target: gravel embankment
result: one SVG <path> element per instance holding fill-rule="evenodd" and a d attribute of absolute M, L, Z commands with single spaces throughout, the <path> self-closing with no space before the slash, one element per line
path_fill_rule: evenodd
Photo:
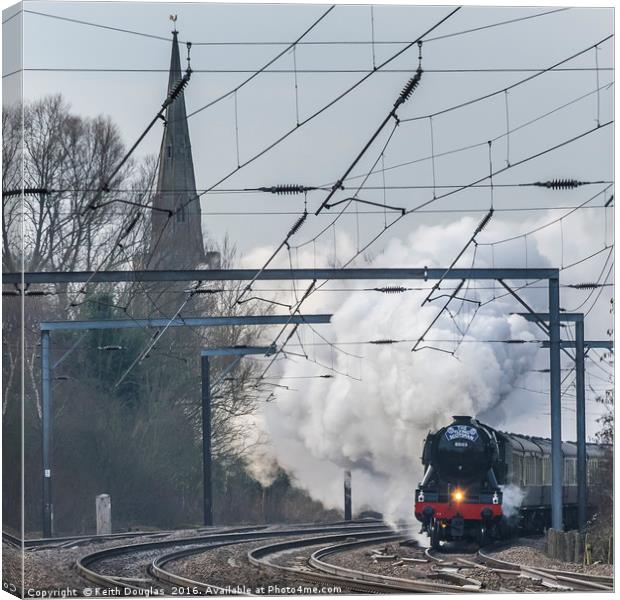
<path fill-rule="evenodd" d="M 360 570 L 386 576 L 457 585 L 461 584 L 449 578 L 449 573 L 454 573 L 480 583 L 482 588 L 487 591 L 534 592 L 538 593 L 554 591 L 538 583 L 526 578 L 504 577 L 487 569 L 477 567 L 454 569 L 447 568 L 448 575 L 442 578 L 441 565 L 435 562 L 410 562 L 405 559 L 425 559 L 424 550 L 414 546 L 402 546 L 397 543 L 389 543 L 358 549 L 351 552 L 328 556 L 325 560 L 330 563 L 347 568 Z M 445 554 L 445 560 L 450 563 L 459 555 L 472 561 L 475 556 L 465 554 L 461 555 L 451 552 Z M 377 554 L 394 558 L 388 559 L 376 559 Z"/>
<path fill-rule="evenodd" d="M 316 585 L 305 581 L 299 577 L 266 571 L 250 564 L 247 557 L 248 551 L 264 545 L 275 543 L 291 538 L 272 538 L 272 539 L 232 545 L 210 550 L 182 559 L 168 563 L 165 569 L 192 580 L 223 588 L 237 589 L 254 594 L 296 594 L 311 593 L 307 588 Z M 299 567 L 303 565 L 310 553 L 303 549 L 283 555 L 282 565 Z M 324 593 L 340 593 L 341 590 L 324 590 Z"/>
<path fill-rule="evenodd" d="M 24 588 L 39 591 L 47 591 L 67 589 L 72 590 L 77 590 L 80 594 L 83 589 L 92 585 L 78 575 L 75 565 L 78 558 L 103 549 L 149 541 L 149 535 L 139 537 L 118 539 L 71 546 L 64 548 L 37 548 L 27 549 L 24 553 Z M 3 580 L 5 584 L 12 584 L 19 586 L 21 578 L 21 550 L 7 543 L 3 543 Z M 192 530 L 182 530 L 157 539 L 161 540 L 186 538 L 198 535 Z"/>
<path fill-rule="evenodd" d="M 566 571 L 605 576 L 614 576 L 614 566 L 608 564 L 584 565 L 576 563 L 568 563 L 560 561 L 547 557 L 544 551 L 544 540 L 518 539 L 512 547 L 494 552 L 488 552 L 489 556 L 494 556 L 501 560 L 504 560 L 528 566 L 537 567 L 548 568 L 560 571 Z"/>

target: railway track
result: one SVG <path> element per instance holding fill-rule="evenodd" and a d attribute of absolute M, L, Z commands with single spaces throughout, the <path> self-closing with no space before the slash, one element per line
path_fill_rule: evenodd
<path fill-rule="evenodd" d="M 8 532 L 2 532 L 2 537 L 3 541 L 19 548 L 32 549 L 39 548 L 43 549 L 56 548 L 64 548 L 78 545 L 82 545 L 119 539 L 127 539 L 141 537 L 164 537 L 175 532 L 173 531 L 167 531 L 136 531 L 102 535 L 91 534 L 48 538 L 30 538 L 22 539 Z M 195 531 L 206 531 L 210 528 L 202 528 Z"/>
<path fill-rule="evenodd" d="M 318 571 L 336 576 L 348 581 L 362 582 L 366 585 L 370 584 L 372 591 L 381 591 L 429 593 L 451 593 L 474 592 L 480 591 L 479 583 L 469 578 L 458 575 L 445 576 L 441 574 L 427 573 L 425 577 L 408 578 L 383 575 L 336 565 L 325 560 L 329 556 L 354 550 L 367 545 L 370 540 L 354 540 L 322 548 L 312 553 L 308 562 L 309 565 Z M 371 542 L 398 541 L 405 540 L 404 536 L 396 534 L 382 539 L 372 539 Z M 450 583 L 439 581 L 446 578 Z M 372 590 L 373 585 L 376 589 Z"/>
<path fill-rule="evenodd" d="M 305 526 L 284 530 L 272 528 L 255 529 L 247 531 L 221 531 L 216 533 L 180 538 L 143 542 L 109 548 L 83 556 L 76 563 L 77 572 L 90 583 L 107 588 L 125 588 L 130 593 L 134 592 L 138 593 L 145 588 L 175 586 L 196 588 L 198 593 L 215 592 L 222 589 L 207 582 L 199 582 L 178 576 L 165 568 L 168 563 L 178 559 L 229 545 L 237 544 L 276 537 L 287 537 L 309 535 L 328 532 L 339 532 L 350 536 L 360 533 L 383 532 L 387 529 L 384 525 L 373 522 L 367 522 L 342 525 Z"/>
<path fill-rule="evenodd" d="M 499 591 L 513 591 L 511 582 L 517 581 L 521 582 L 530 580 L 524 591 L 534 591 L 548 589 L 560 591 L 602 591 L 613 592 L 613 577 L 594 575 L 576 572 L 560 571 L 548 568 L 525 565 L 502 560 L 489 554 L 489 549 L 481 550 L 470 553 L 443 553 L 427 549 L 425 554 L 431 560 L 436 562 L 440 569 L 448 569 L 457 572 L 471 573 L 473 571 L 484 571 L 499 576 L 504 586 Z M 507 546 L 503 544 L 490 547 L 494 550 Z"/>

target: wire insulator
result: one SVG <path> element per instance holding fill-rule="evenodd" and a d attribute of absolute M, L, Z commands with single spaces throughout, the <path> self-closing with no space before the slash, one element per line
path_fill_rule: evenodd
<path fill-rule="evenodd" d="M 23 195 L 30 195 L 41 194 L 46 195 L 51 193 L 48 189 L 44 188 L 22 188 L 24 189 L 2 190 L 2 197 L 7 197 Z"/>
<path fill-rule="evenodd" d="M 474 237 L 482 231 L 488 224 L 492 217 L 494 213 L 494 209 L 492 207 L 489 211 L 481 221 L 477 227 L 474 234 Z"/>
<path fill-rule="evenodd" d="M 420 82 L 423 71 L 419 66 L 415 74 L 407 83 L 404 87 L 399 97 L 394 106 L 396 108 L 406 102 L 411 96 L 419 84 Z"/>
<path fill-rule="evenodd" d="M 585 184 L 585 182 L 575 180 L 563 179 L 557 179 L 544 182 L 535 182 L 533 185 L 541 187 L 545 187 L 549 189 L 559 190 L 564 189 L 572 189 L 576 188 Z"/>
<path fill-rule="evenodd" d="M 221 293 L 225 290 L 222 289 L 187 289 L 183 291 L 186 293 L 201 294 L 210 295 L 214 294 Z"/>
<path fill-rule="evenodd" d="M 396 340 L 388 339 L 379 339 L 377 340 L 370 340 L 369 342 L 370 344 L 383 345 L 387 345 L 396 343 Z"/>
<path fill-rule="evenodd" d="M 592 290 L 601 287 L 601 284 L 595 283 L 580 283 L 576 284 L 573 284 L 566 286 L 574 289 L 583 290 Z"/>
<path fill-rule="evenodd" d="M 126 236 L 133 230 L 137 223 L 140 217 L 140 214 L 137 214 L 129 225 L 126 229 L 124 233 L 124 236 Z"/>
<path fill-rule="evenodd" d="M 304 212 L 302 216 L 297 220 L 290 230 L 287 236 L 287 239 L 293 236 L 301 227 L 305 221 L 309 213 L 305 212 Z"/>
<path fill-rule="evenodd" d="M 304 193 L 308 191 L 316 190 L 318 188 L 314 187 L 306 186 L 294 184 L 282 184 L 278 185 L 269 187 L 261 187 L 257 189 L 260 191 L 275 194 L 284 195 L 299 194 Z"/>
<path fill-rule="evenodd" d="M 184 76 L 178 81 L 173 90 L 169 93 L 168 97 L 165 101 L 162 106 L 165 108 L 171 104 L 187 86 L 191 77 L 192 70 L 188 68 Z"/>
<path fill-rule="evenodd" d="M 53 295 L 54 292 L 45 291 L 41 290 L 36 290 L 32 291 L 25 291 L 23 294 L 25 296 L 33 296 L 37 297 Z M 3 291 L 2 294 L 4 296 L 21 296 L 22 292 L 20 291 L 8 290 L 10 291 Z"/>
<path fill-rule="evenodd" d="M 401 286 L 385 286 L 387 287 L 373 288 L 376 291 L 388 294 L 397 294 L 402 293 L 408 290 L 409 289 Z"/>

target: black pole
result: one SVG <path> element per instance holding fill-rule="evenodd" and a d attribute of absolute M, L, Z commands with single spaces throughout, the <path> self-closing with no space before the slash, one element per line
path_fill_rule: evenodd
<path fill-rule="evenodd" d="M 211 429 L 211 408 L 209 356 L 201 356 L 202 383 L 202 402 L 203 466 L 203 489 L 204 525 L 209 526 L 213 525 L 213 506 L 212 483 Z"/>
<path fill-rule="evenodd" d="M 42 481 L 42 528 L 43 538 L 52 537 L 53 527 L 52 480 L 52 408 L 50 362 L 50 331 L 41 331 L 42 384 Z"/>
<path fill-rule="evenodd" d="M 351 470 L 346 470 L 344 474 L 344 517 L 345 521 L 351 521 L 352 519 L 351 487 Z"/>
<path fill-rule="evenodd" d="M 584 322 L 583 318 L 575 322 L 576 358 L 576 418 L 577 440 L 577 470 L 578 526 L 581 531 L 585 529 L 587 518 L 587 469 L 586 446 L 586 422 L 585 399 L 585 375 Z"/>

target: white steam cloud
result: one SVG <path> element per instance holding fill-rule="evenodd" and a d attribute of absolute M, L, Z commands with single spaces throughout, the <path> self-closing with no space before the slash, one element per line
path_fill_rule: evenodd
<path fill-rule="evenodd" d="M 502 413 L 501 404 L 534 363 L 538 344 L 494 344 L 491 340 L 534 339 L 532 325 L 510 312 L 515 306 L 506 299 L 490 303 L 472 319 L 477 304 L 461 301 L 462 296 L 483 301 L 506 290 L 489 290 L 490 282 L 468 282 L 450 306 L 453 317 L 444 312 L 422 345 L 457 352 L 453 355 L 430 348 L 411 353 L 413 343 L 354 346 L 346 342 L 383 339 L 416 340 L 431 322 L 445 298 L 421 307 L 424 291 L 385 295 L 377 292 L 314 293 L 303 306 L 304 313 L 333 312 L 333 322 L 319 331 L 337 346 L 322 345 L 322 339 L 307 328 L 300 328 L 302 348 L 293 337 L 289 351 L 297 353 L 277 362 L 275 373 L 295 392 L 282 391 L 275 402 L 265 404 L 262 416 L 271 446 L 257 462 L 279 463 L 311 496 L 331 508 L 342 508 L 344 469 L 351 469 L 354 513 L 368 507 L 383 512 L 387 518 L 410 517 L 414 490 L 422 474 L 421 453 L 426 433 L 450 422 L 452 415 L 482 416 Z M 419 227 L 406 241 L 391 240 L 381 255 L 363 266 L 378 267 L 442 266 L 450 263 L 474 229 L 478 221 L 466 218 L 445 227 Z M 333 248 L 320 248 L 313 252 L 298 252 L 295 266 L 306 267 L 334 263 Z M 339 256 L 351 256 L 355 251 L 350 240 L 342 236 L 337 241 Z M 357 283 L 348 281 L 339 287 L 376 287 L 402 282 L 386 281 Z M 530 265 L 546 266 L 547 262 L 533 244 L 529 251 Z M 245 261 L 255 267 L 271 250 L 259 250 Z M 490 255 L 478 252 L 475 267 L 490 266 Z M 516 264 L 498 248 L 497 264 Z M 494 222 L 494 234 L 511 229 L 508 225 Z M 518 496 L 507 489 L 504 496 L 518 505 Z M 299 378 L 313 374 L 334 374 L 333 378 Z M 471 265 L 471 254 L 467 254 L 458 266 Z M 442 288 L 454 288 L 455 281 L 447 281 Z M 298 355 L 305 353 L 321 367 Z M 356 380 L 333 372 L 351 374 Z M 456 347 L 464 332 L 464 341 Z M 423 282 L 406 282 L 412 286 Z M 364 355 L 361 360 L 351 354 Z"/>
<path fill-rule="evenodd" d="M 525 496 L 524 492 L 520 487 L 510 484 L 512 485 L 501 486 L 502 492 L 502 513 L 508 518 L 516 516 L 523 500 Z"/>

